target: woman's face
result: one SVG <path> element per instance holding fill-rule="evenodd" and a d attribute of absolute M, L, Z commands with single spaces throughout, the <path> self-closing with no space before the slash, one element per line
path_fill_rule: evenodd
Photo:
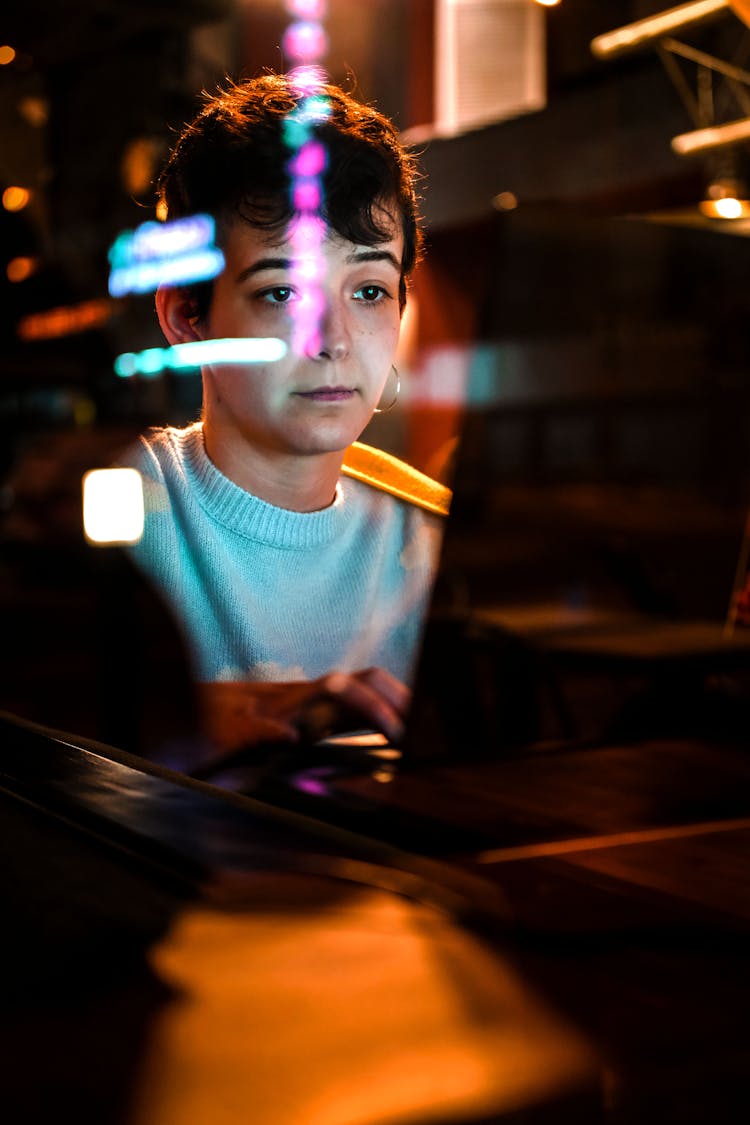
<path fill-rule="evenodd" d="M 285 234 L 271 235 L 237 219 L 228 229 L 224 242 L 225 270 L 214 282 L 210 309 L 198 326 L 202 338 L 275 337 L 287 342 L 288 352 L 282 360 L 270 364 L 203 366 L 204 416 L 213 444 L 233 442 L 237 451 L 256 449 L 264 454 L 305 455 L 343 450 L 361 434 L 379 401 L 395 355 L 400 325 L 399 294 L 403 237 L 394 221 L 392 238 L 375 246 L 356 245 L 329 231 L 320 249 L 322 270 L 320 280 L 323 299 L 319 345 L 311 354 L 296 354 L 292 346 L 295 312 L 300 296 L 293 268 L 293 249 Z"/>

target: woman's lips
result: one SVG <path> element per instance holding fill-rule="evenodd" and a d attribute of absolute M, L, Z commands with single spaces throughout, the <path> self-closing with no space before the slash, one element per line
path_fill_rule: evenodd
<path fill-rule="evenodd" d="M 354 396 L 356 392 L 352 389 L 340 386 L 322 386 L 306 392 L 295 392 L 297 396 L 302 397 L 308 400 L 322 402 L 333 402 L 346 401 Z"/>

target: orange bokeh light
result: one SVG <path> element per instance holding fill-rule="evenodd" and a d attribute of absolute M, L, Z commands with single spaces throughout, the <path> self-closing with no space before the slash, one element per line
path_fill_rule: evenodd
<path fill-rule="evenodd" d="M 107 299 L 95 299 L 72 306 L 58 307 L 24 317 L 17 326 L 17 334 L 19 338 L 26 341 L 55 338 L 86 331 L 100 326 L 112 317 L 115 304 Z"/>
<path fill-rule="evenodd" d="M 21 282 L 25 280 L 33 274 L 37 266 L 36 259 L 29 257 L 16 257 L 9 261 L 6 268 L 6 274 L 9 281 L 14 282 Z"/>
<path fill-rule="evenodd" d="M 16 57 L 16 53 L 15 49 L 8 45 L 2 45 L 0 48 L 0 65 L 7 65 L 13 62 Z"/>
<path fill-rule="evenodd" d="M 3 207 L 8 211 L 15 212 L 22 210 L 29 202 L 31 194 L 29 190 L 25 188 L 17 186 L 10 186 L 3 191 L 2 200 Z"/>

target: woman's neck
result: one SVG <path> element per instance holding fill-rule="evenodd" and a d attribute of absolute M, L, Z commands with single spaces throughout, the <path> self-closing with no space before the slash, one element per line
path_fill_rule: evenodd
<path fill-rule="evenodd" d="M 223 442 L 207 420 L 203 427 L 204 446 L 208 457 L 221 473 L 244 490 L 274 506 L 292 511 L 309 512 L 325 509 L 333 503 L 344 455 L 342 451 L 307 454 L 280 453 L 274 450 L 257 450 L 247 445 L 240 446 L 230 442 Z"/>

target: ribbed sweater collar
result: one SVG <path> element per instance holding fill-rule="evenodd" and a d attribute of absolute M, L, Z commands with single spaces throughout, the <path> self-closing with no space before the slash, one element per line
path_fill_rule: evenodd
<path fill-rule="evenodd" d="M 212 519 L 232 531 L 260 543 L 288 550 L 315 548 L 333 541 L 342 530 L 348 517 L 348 509 L 344 502 L 344 492 L 340 481 L 333 504 L 326 509 L 309 513 L 301 513 L 277 507 L 253 495 L 234 483 L 217 469 L 205 452 L 201 423 L 184 430 L 169 429 L 165 434 L 184 469 L 189 491 L 200 506 Z"/>

